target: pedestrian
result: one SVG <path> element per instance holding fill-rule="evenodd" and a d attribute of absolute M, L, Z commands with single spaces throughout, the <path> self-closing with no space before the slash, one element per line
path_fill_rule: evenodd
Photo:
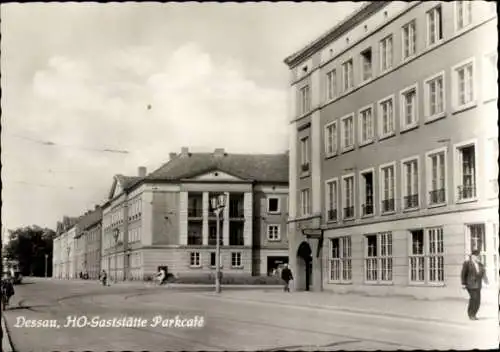
<path fill-rule="evenodd" d="M 107 286 L 107 274 L 105 270 L 103 269 L 101 273 L 100 278 L 101 281 L 103 286 Z"/>
<path fill-rule="evenodd" d="M 292 279 L 293 281 L 293 276 L 291 270 L 289 269 L 288 264 L 284 264 L 284 266 L 282 270 L 281 271 L 281 277 L 282 279 L 285 283 L 284 288 L 284 292 L 290 292 L 289 283 Z"/>
<path fill-rule="evenodd" d="M 484 265 L 480 261 L 479 254 L 480 254 L 478 250 L 473 250 L 468 260 L 463 263 L 461 275 L 462 287 L 468 291 L 470 297 L 467 310 L 469 319 L 472 320 L 478 320 L 477 313 L 480 307 L 481 299 L 482 280 L 488 285 L 488 280 L 486 276 Z"/>
<path fill-rule="evenodd" d="M 2 308 L 4 311 L 9 304 L 10 299 L 15 293 L 12 277 L 10 273 L 11 272 L 7 272 L 4 277 L 1 281 L 1 288 Z"/>
<path fill-rule="evenodd" d="M 164 267 L 160 268 L 159 273 L 157 275 L 158 284 L 159 286 L 163 284 L 166 278 L 166 275 Z"/>

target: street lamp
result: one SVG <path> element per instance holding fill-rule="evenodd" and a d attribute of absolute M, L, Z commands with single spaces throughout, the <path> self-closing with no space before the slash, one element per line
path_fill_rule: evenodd
<path fill-rule="evenodd" d="M 45 278 L 47 278 L 47 271 L 48 267 L 47 264 L 48 258 L 48 254 L 45 254 Z"/>
<path fill-rule="evenodd" d="M 114 282 L 117 283 L 117 253 L 118 255 L 117 248 L 117 243 L 119 235 L 120 230 L 117 228 L 113 230 L 113 236 L 115 243 L 115 257 L 114 278 Z"/>
<path fill-rule="evenodd" d="M 215 212 L 216 216 L 216 293 L 221 293 L 221 285 L 220 281 L 221 277 L 220 262 L 220 219 L 221 213 L 225 207 L 226 199 L 225 194 L 220 194 L 222 195 L 215 196 L 211 198 L 211 209 Z"/>

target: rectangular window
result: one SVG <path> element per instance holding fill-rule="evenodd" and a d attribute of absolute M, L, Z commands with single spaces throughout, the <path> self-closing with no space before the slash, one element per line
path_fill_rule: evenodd
<path fill-rule="evenodd" d="M 331 246 L 330 259 L 330 281 L 335 282 L 344 283 L 352 281 L 352 253 L 351 236 L 344 236 L 346 237 L 335 238 L 330 241 Z"/>
<path fill-rule="evenodd" d="M 395 165 L 388 165 L 390 166 L 381 167 L 381 185 L 382 209 L 382 213 L 392 212 L 395 211 Z"/>
<path fill-rule="evenodd" d="M 436 228 L 422 229 L 410 231 L 410 254 L 409 258 L 410 276 L 410 282 L 415 283 L 444 283 L 444 253 L 443 230 L 440 226 Z"/>
<path fill-rule="evenodd" d="M 379 104 L 380 128 L 380 137 L 383 138 L 394 134 L 394 108 L 393 97 L 383 100 Z"/>
<path fill-rule="evenodd" d="M 201 266 L 200 261 L 200 253 L 198 252 L 191 252 L 190 255 L 190 266 L 195 267 L 199 267 Z"/>
<path fill-rule="evenodd" d="M 443 39 L 442 26 L 442 15 L 441 6 L 438 6 L 427 12 L 427 42 L 428 46 L 434 45 Z"/>
<path fill-rule="evenodd" d="M 342 68 L 343 88 L 343 92 L 346 92 L 353 88 L 354 84 L 353 79 L 353 60 L 351 59 L 342 64 Z"/>
<path fill-rule="evenodd" d="M 326 183 L 327 195 L 326 200 L 327 198 L 327 217 L 328 221 L 336 221 L 337 219 L 337 215 L 338 209 L 337 205 L 338 195 L 337 180 L 333 180 Z"/>
<path fill-rule="evenodd" d="M 374 214 L 374 174 L 372 171 L 369 171 L 361 173 L 361 192 L 362 216 L 369 216 Z"/>
<path fill-rule="evenodd" d="M 417 118 L 418 118 L 417 108 L 418 104 L 417 99 L 417 85 L 412 86 L 412 87 L 405 90 L 401 93 L 401 104 L 400 102 L 401 110 L 401 116 L 400 120 L 401 122 L 402 130 L 410 128 L 416 126 L 418 122 Z"/>
<path fill-rule="evenodd" d="M 269 241 L 279 241 L 280 239 L 280 226 L 278 225 L 267 225 L 267 236 Z"/>
<path fill-rule="evenodd" d="M 233 268 L 240 268 L 242 267 L 241 252 L 234 252 L 232 253 L 231 254 L 231 263 Z"/>
<path fill-rule="evenodd" d="M 483 84 L 482 94 L 485 101 L 493 100 L 498 98 L 498 81 L 497 56 L 498 58 L 497 52 L 486 54 L 483 60 L 483 76 L 482 80 Z"/>
<path fill-rule="evenodd" d="M 343 178 L 343 200 L 344 208 L 343 219 L 350 219 L 354 218 L 354 176 L 348 176 Z"/>
<path fill-rule="evenodd" d="M 403 55 L 403 59 L 408 59 L 416 54 L 416 21 L 414 20 L 402 27 Z"/>
<path fill-rule="evenodd" d="M 301 114 L 304 114 L 310 111 L 310 89 L 308 85 L 306 85 L 300 89 L 300 110 Z"/>
<path fill-rule="evenodd" d="M 404 209 L 414 209 L 419 207 L 419 176 L 418 159 L 412 159 L 414 160 L 409 160 L 402 163 L 403 171 L 403 203 Z"/>
<path fill-rule="evenodd" d="M 428 164 L 430 173 L 429 177 L 428 188 L 430 185 L 429 194 L 429 204 L 431 205 L 446 204 L 446 182 L 445 184 L 446 176 L 445 151 L 441 151 L 428 156 Z"/>
<path fill-rule="evenodd" d="M 489 226 L 491 233 L 487 233 L 487 226 L 484 224 L 471 224 L 466 226 L 466 233 L 467 237 L 466 244 L 466 253 L 469 254 L 474 250 L 479 251 L 481 262 L 485 267 L 487 276 L 490 282 L 497 282 L 498 268 L 498 249 L 497 245 L 498 237 L 498 224 L 494 223 L 489 224 Z"/>
<path fill-rule="evenodd" d="M 303 216 L 310 215 L 310 190 L 308 189 L 303 189 L 301 192 L 300 196 L 301 198 L 301 215 Z"/>
<path fill-rule="evenodd" d="M 333 122 L 325 126 L 325 153 L 327 157 L 335 155 L 337 152 L 337 123 Z"/>
<path fill-rule="evenodd" d="M 475 145 L 470 145 L 458 148 L 458 159 L 459 175 L 458 196 L 458 200 L 463 200 L 472 199 L 476 198 L 476 166 Z"/>
<path fill-rule="evenodd" d="M 424 230 L 415 230 L 410 232 L 411 240 L 411 247 L 409 259 L 410 275 L 410 282 L 425 282 L 425 263 L 424 240 Z"/>
<path fill-rule="evenodd" d="M 331 100 L 337 96 L 337 87 L 336 74 L 336 70 L 334 69 L 326 73 L 326 84 L 327 100 Z"/>
<path fill-rule="evenodd" d="M 304 172 L 310 171 L 309 170 L 309 137 L 305 137 L 300 140 L 301 148 L 301 171 Z"/>
<path fill-rule="evenodd" d="M 268 197 L 267 200 L 267 209 L 268 213 L 279 213 L 280 211 L 280 203 L 279 201 L 280 199 L 276 197 Z"/>
<path fill-rule="evenodd" d="M 374 134 L 373 129 L 374 124 L 373 121 L 373 117 L 372 108 L 368 107 L 360 111 L 359 115 L 360 131 L 360 143 L 365 144 L 373 141 Z"/>
<path fill-rule="evenodd" d="M 389 35 L 389 36 L 383 39 L 380 43 L 380 54 L 381 72 L 384 72 L 392 68 L 393 64 L 393 40 L 392 35 Z"/>
<path fill-rule="evenodd" d="M 498 149 L 498 138 L 489 138 L 487 142 L 487 155 L 486 159 L 487 161 L 487 169 L 488 181 L 489 185 L 487 193 L 488 198 L 498 199 L 499 189 L 498 185 L 499 183 L 498 179 L 499 169 L 498 158 L 499 154 Z"/>
<path fill-rule="evenodd" d="M 429 282 L 444 282 L 444 253 L 443 232 L 443 228 L 433 228 L 431 229 L 427 229 L 428 242 L 429 244 L 428 249 L 429 265 L 428 263 Z"/>
<path fill-rule="evenodd" d="M 386 232 L 370 235 L 365 235 L 365 281 L 372 283 L 388 283 L 392 282 L 393 276 L 392 232 Z"/>
<path fill-rule="evenodd" d="M 457 1 L 455 2 L 456 8 L 456 27 L 457 31 L 459 31 L 469 26 L 472 22 L 472 1 Z"/>
<path fill-rule="evenodd" d="M 372 78 L 372 52 L 371 48 L 369 48 L 361 53 L 362 77 L 363 81 L 366 81 Z"/>
<path fill-rule="evenodd" d="M 426 115 L 430 120 L 437 115 L 443 114 L 445 110 L 444 93 L 444 74 L 440 74 L 428 80 L 425 83 L 425 91 Z"/>
<path fill-rule="evenodd" d="M 453 72 L 454 76 L 454 97 L 455 107 L 458 108 L 462 107 L 471 103 L 475 100 L 474 77 L 474 63 L 472 59 L 468 62 L 458 67 L 455 67 Z"/>
<path fill-rule="evenodd" d="M 211 252 L 210 255 L 210 266 L 215 267 L 216 265 L 216 254 L 215 252 Z"/>
<path fill-rule="evenodd" d="M 345 151 L 351 150 L 354 146 L 354 118 L 352 114 L 348 116 L 341 119 L 342 123 L 342 150 Z"/>

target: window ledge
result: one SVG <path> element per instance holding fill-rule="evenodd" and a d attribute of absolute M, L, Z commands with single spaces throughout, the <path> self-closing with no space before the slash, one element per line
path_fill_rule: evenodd
<path fill-rule="evenodd" d="M 403 212 L 414 212 L 419 210 L 420 208 L 418 205 L 417 207 L 407 208 L 403 209 Z"/>
<path fill-rule="evenodd" d="M 190 265 L 189 267 L 192 269 L 202 269 L 202 266 L 200 265 Z"/>
<path fill-rule="evenodd" d="M 306 178 L 310 176 L 310 172 L 308 170 L 307 172 L 303 172 L 300 174 L 300 178 Z"/>
<path fill-rule="evenodd" d="M 374 214 L 365 214 L 367 215 L 363 215 L 361 218 L 363 219 L 370 218 L 374 217 Z"/>
<path fill-rule="evenodd" d="M 473 108 L 477 107 L 477 101 L 475 100 L 473 101 L 472 101 L 463 105 L 454 107 L 452 111 L 452 114 L 455 114 L 466 111 Z"/>
<path fill-rule="evenodd" d="M 271 215 L 280 215 L 281 213 L 281 211 L 268 211 L 267 213 Z"/>
<path fill-rule="evenodd" d="M 457 199 L 456 204 L 460 204 L 469 203 L 477 202 L 478 201 L 478 197 L 473 197 L 475 198 L 470 198 L 458 200 Z"/>
<path fill-rule="evenodd" d="M 462 34 L 467 31 L 471 28 L 473 23 L 472 22 L 468 24 L 459 29 L 455 29 L 454 35 L 457 36 Z"/>
<path fill-rule="evenodd" d="M 436 121 L 445 117 L 446 117 L 446 111 L 443 111 L 443 112 L 430 116 L 426 117 L 425 125 L 426 124 Z"/>
<path fill-rule="evenodd" d="M 348 146 L 350 147 L 346 147 L 342 149 L 342 153 L 346 153 L 354 150 L 354 146 Z"/>
<path fill-rule="evenodd" d="M 282 240 L 280 239 L 273 239 L 267 238 L 269 242 L 279 242 Z"/>
<path fill-rule="evenodd" d="M 343 285 L 352 285 L 352 281 L 340 281 L 334 280 L 330 280 L 329 279 L 328 284 Z"/>
<path fill-rule="evenodd" d="M 231 269 L 237 270 L 241 270 L 244 269 L 244 266 L 231 266 Z"/>
<path fill-rule="evenodd" d="M 496 101 L 497 99 L 498 101 L 498 95 L 494 96 L 492 96 L 484 98 L 483 97 L 483 102 L 484 104 Z"/>
<path fill-rule="evenodd" d="M 402 63 L 406 63 L 410 61 L 416 57 L 416 55 L 417 57 L 416 52 L 408 56 L 403 58 L 402 61 Z"/>
<path fill-rule="evenodd" d="M 427 45 L 425 49 L 424 48 L 424 52 L 429 51 L 440 45 L 444 42 L 444 38 L 440 38 L 442 39 L 438 39 L 436 42 L 432 44 L 426 43 Z"/>
<path fill-rule="evenodd" d="M 400 133 L 403 133 L 411 131 L 418 128 L 419 127 L 418 123 L 414 123 L 414 124 L 402 127 L 400 131 Z"/>
<path fill-rule="evenodd" d="M 355 219 L 355 217 L 351 217 L 347 218 L 343 218 L 343 221 L 354 221 Z"/>
<path fill-rule="evenodd" d="M 329 159 L 334 157 L 337 156 L 337 152 L 332 152 L 334 153 L 329 153 L 325 155 L 325 159 Z"/>
<path fill-rule="evenodd" d="M 392 137 L 395 136 L 395 132 L 393 130 L 393 132 L 383 135 L 382 134 L 379 138 L 379 141 L 381 141 Z"/>
<path fill-rule="evenodd" d="M 389 215 L 393 215 L 397 212 L 394 210 L 390 210 L 392 211 L 381 212 L 382 217 L 383 216 Z"/>
<path fill-rule="evenodd" d="M 360 148 L 374 143 L 374 140 L 373 139 L 369 139 L 369 140 L 361 142 L 359 145 Z"/>
<path fill-rule="evenodd" d="M 331 219 L 329 220 L 327 220 L 327 224 L 334 224 L 338 223 L 338 221 L 336 218 L 335 220 Z"/>
<path fill-rule="evenodd" d="M 444 203 L 440 203 L 430 204 L 429 203 L 428 208 L 436 208 L 446 206 L 447 204 L 445 201 Z"/>
<path fill-rule="evenodd" d="M 383 282 L 381 281 L 364 281 L 363 284 L 368 285 L 386 286 L 390 286 L 394 285 L 392 281 Z"/>

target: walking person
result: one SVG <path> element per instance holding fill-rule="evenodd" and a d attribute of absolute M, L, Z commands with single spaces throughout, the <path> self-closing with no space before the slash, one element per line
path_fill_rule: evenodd
<path fill-rule="evenodd" d="M 290 292 L 289 283 L 292 279 L 293 281 L 293 276 L 291 271 L 287 264 L 284 264 L 284 266 L 282 270 L 281 271 L 281 277 L 282 279 L 285 283 L 284 288 L 284 292 Z"/>
<path fill-rule="evenodd" d="M 469 319 L 472 320 L 478 320 L 477 316 L 476 316 L 481 304 L 481 296 L 482 280 L 488 285 L 488 280 L 486 276 L 484 265 L 480 261 L 479 254 L 480 254 L 478 250 L 473 250 L 468 260 L 463 263 L 461 275 L 462 287 L 468 291 L 470 297 L 467 310 Z"/>
<path fill-rule="evenodd" d="M 103 286 L 107 286 L 107 274 L 105 270 L 103 269 L 101 273 L 100 278 L 101 281 Z"/>
<path fill-rule="evenodd" d="M 13 282 L 10 272 L 8 272 L 1 281 L 1 292 L 2 306 L 2 310 L 5 310 L 6 308 L 9 304 L 10 299 L 15 293 Z"/>

